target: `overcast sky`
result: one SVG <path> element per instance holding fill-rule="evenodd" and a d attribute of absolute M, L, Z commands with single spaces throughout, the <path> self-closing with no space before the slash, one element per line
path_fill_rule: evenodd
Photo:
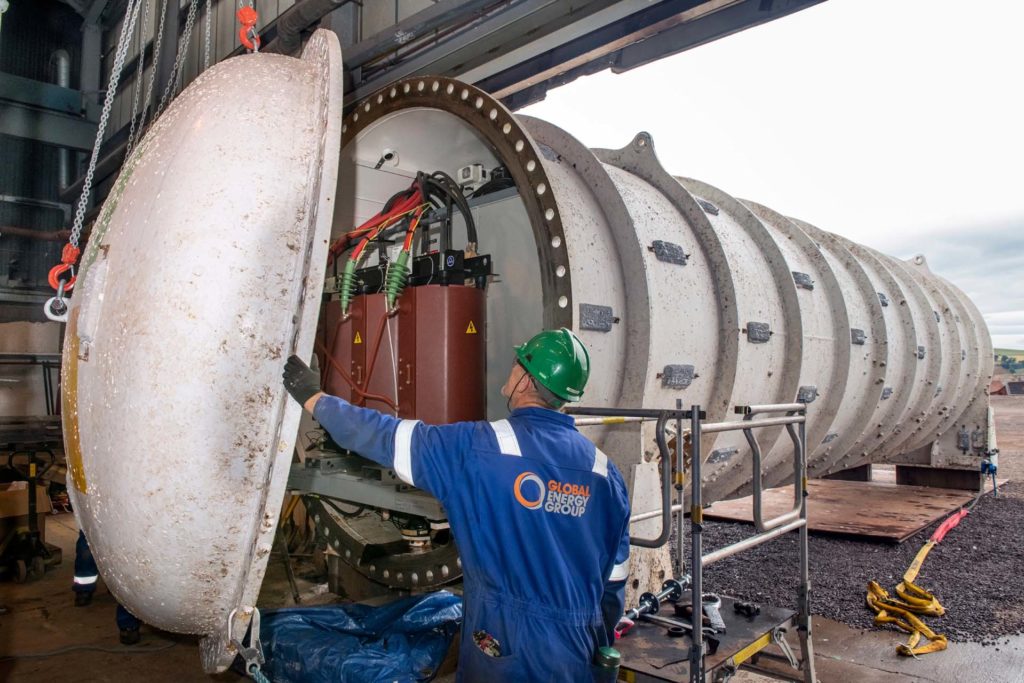
<path fill-rule="evenodd" d="M 579 80 L 549 93 L 545 101 L 521 111 L 560 125 L 590 147 L 623 147 L 640 129 L 652 133 L 661 163 L 673 174 L 694 177 L 901 258 L 924 252 L 932 269 L 968 293 L 986 316 L 995 344 L 1024 349 L 1024 37 L 1024 3 L 1017 0 L 829 0 L 823 4 L 623 74 L 606 72 Z"/>

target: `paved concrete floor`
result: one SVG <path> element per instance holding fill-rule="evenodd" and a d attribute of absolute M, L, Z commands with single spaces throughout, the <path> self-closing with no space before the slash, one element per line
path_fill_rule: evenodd
<path fill-rule="evenodd" d="M 48 571 L 42 580 L 24 584 L 0 583 L 0 605 L 6 606 L 10 612 L 0 617 L 0 658 L 19 657 L 15 659 L 0 659 L 0 681 L 25 682 L 35 681 L 114 682 L 147 680 L 151 683 L 170 683 L 174 681 L 234 681 L 243 679 L 233 674 L 211 677 L 204 675 L 199 664 L 198 644 L 196 638 L 166 634 L 143 626 L 142 641 L 138 646 L 124 647 L 119 644 L 115 619 L 116 603 L 104 586 L 100 586 L 90 607 L 76 608 L 73 603 L 72 587 L 74 547 L 78 533 L 73 514 L 49 516 L 46 523 L 47 541 L 62 548 L 64 558 L 61 565 Z M 105 650 L 77 650 L 66 654 L 40 658 L 21 658 L 25 655 L 81 646 Z"/>
<path fill-rule="evenodd" d="M 129 649 L 119 646 L 114 618 L 116 603 L 101 585 L 92 606 L 75 609 L 71 592 L 73 552 L 77 531 L 73 517 L 66 514 L 47 518 L 47 541 L 63 547 L 65 562 L 40 581 L 22 586 L 0 582 L 0 603 L 11 610 L 0 618 L 0 681 L 92 681 L 115 682 L 145 680 L 149 683 L 239 681 L 243 678 L 231 673 L 210 677 L 201 672 L 196 638 L 167 635 L 144 626 L 142 644 Z M 826 683 L 907 681 L 913 683 L 952 683 L 960 681 L 983 681 L 995 683 L 1024 683 L 1024 635 L 993 648 L 973 643 L 953 643 L 948 650 L 913 660 L 895 655 L 895 645 L 905 637 L 893 631 L 860 631 L 820 618 L 814 621 L 816 658 L 819 680 Z M 1018 481 L 1024 479 L 1024 398 L 994 397 L 999 433 L 1001 450 L 1000 474 Z M 273 563 L 259 601 L 264 607 L 288 604 L 288 587 L 279 565 Z M 100 647 L 109 651 L 80 650 L 44 658 L 2 659 L 9 656 L 45 652 L 73 646 Z M 733 678 L 736 683 L 751 683 L 771 680 L 745 671 Z M 1007 588 L 1013 588 L 1014 581 L 1008 579 Z"/>

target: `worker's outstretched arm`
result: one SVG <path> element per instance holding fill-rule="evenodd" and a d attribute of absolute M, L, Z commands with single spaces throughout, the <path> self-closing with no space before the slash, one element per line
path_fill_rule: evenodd
<path fill-rule="evenodd" d="M 472 424 L 440 426 L 427 426 L 416 420 L 404 420 L 370 409 L 355 406 L 341 398 L 325 394 L 319 389 L 319 374 L 295 356 L 288 358 L 284 373 L 284 384 L 289 393 L 309 411 L 339 445 L 394 470 L 399 479 L 429 492 L 444 503 L 450 480 L 456 477 L 463 464 Z"/>

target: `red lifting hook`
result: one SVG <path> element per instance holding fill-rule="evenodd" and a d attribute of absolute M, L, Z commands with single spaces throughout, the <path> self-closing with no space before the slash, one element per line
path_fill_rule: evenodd
<path fill-rule="evenodd" d="M 255 30 L 255 26 L 258 20 L 258 15 L 254 8 L 249 6 L 243 6 L 237 10 L 236 16 L 241 25 L 238 33 L 241 44 L 248 49 L 252 51 L 258 50 L 261 43 L 261 39 Z M 250 41 L 250 34 L 253 36 Z"/>
<path fill-rule="evenodd" d="M 53 289 L 59 291 L 60 287 L 60 276 L 72 269 L 80 254 L 80 249 L 69 243 L 65 245 L 62 251 L 62 262 L 54 267 L 49 271 L 48 282 Z M 65 291 L 73 289 L 76 278 L 73 274 L 68 280 L 64 287 Z"/>

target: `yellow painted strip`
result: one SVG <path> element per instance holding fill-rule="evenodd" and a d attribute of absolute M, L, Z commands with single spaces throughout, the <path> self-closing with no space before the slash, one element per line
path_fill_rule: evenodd
<path fill-rule="evenodd" d="M 621 424 L 626 422 L 625 417 L 607 417 L 602 420 L 602 424 Z"/>
<path fill-rule="evenodd" d="M 691 506 L 691 521 L 696 524 L 703 524 L 703 510 L 701 506 Z"/>
<path fill-rule="evenodd" d="M 734 655 L 732 659 L 733 665 L 737 667 L 751 657 L 759 652 L 766 647 L 772 642 L 770 633 L 767 633 L 751 643 Z"/>
<path fill-rule="evenodd" d="M 620 669 L 618 680 L 622 681 L 626 681 L 628 683 L 635 683 L 636 679 L 635 671 L 630 670 Z"/>
<path fill-rule="evenodd" d="M 66 457 L 75 487 L 83 494 L 87 493 L 87 485 L 82 458 L 79 427 L 78 404 L 78 383 L 79 339 L 77 335 L 77 317 L 78 309 L 76 308 L 68 321 L 67 334 L 67 352 L 65 358 L 61 388 L 62 414 L 65 442 Z"/>

